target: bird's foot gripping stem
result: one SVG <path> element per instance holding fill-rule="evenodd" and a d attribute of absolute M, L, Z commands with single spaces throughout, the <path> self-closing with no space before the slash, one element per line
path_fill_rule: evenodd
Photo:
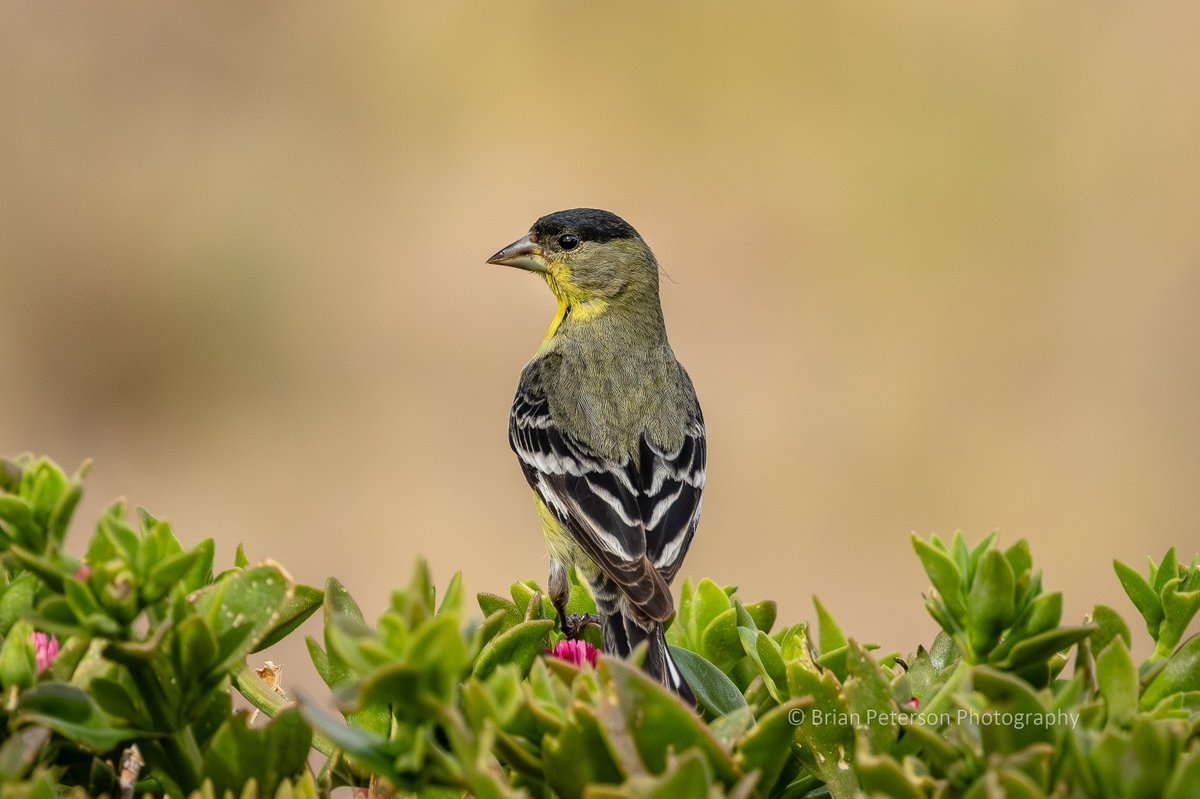
<path fill-rule="evenodd" d="M 560 614 L 560 626 L 564 634 L 569 639 L 574 640 L 582 637 L 584 630 L 589 624 L 600 625 L 600 619 L 598 615 L 584 614 Z"/>

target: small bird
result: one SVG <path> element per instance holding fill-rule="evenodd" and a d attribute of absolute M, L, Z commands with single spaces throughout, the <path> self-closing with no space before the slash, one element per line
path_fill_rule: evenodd
<path fill-rule="evenodd" d="M 668 651 L 663 626 L 675 613 L 669 586 L 685 559 L 699 520 L 706 465 L 706 440 L 702 414 L 691 380 L 674 355 L 667 338 L 659 295 L 658 262 L 634 227 L 608 211 L 582 208 L 556 212 L 538 219 L 527 234 L 488 259 L 488 263 L 511 266 L 540 274 L 558 300 L 557 312 L 540 347 L 522 371 L 509 421 L 509 440 L 534 495 L 549 554 L 549 594 L 567 637 L 576 638 L 590 619 L 566 614 L 569 569 L 574 565 L 595 596 L 606 652 L 626 656 L 643 641 L 648 643 L 643 669 L 691 704 L 696 700 Z"/>

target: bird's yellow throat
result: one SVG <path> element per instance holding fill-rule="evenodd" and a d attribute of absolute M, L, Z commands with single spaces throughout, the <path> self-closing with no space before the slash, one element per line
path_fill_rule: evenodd
<path fill-rule="evenodd" d="M 608 301 L 602 298 L 589 298 L 570 282 L 567 270 L 559 266 L 553 266 L 549 272 L 543 273 L 544 278 L 557 298 L 558 304 L 556 313 L 546 334 L 539 348 L 539 352 L 543 351 L 558 332 L 565 319 L 569 316 L 576 322 L 585 322 L 594 318 L 603 312 L 608 307 Z"/>

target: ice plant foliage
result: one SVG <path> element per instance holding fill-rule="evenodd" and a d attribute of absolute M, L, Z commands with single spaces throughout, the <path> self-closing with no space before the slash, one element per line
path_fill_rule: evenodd
<path fill-rule="evenodd" d="M 1001 550 L 994 535 L 971 548 L 961 536 L 912 540 L 930 583 L 924 605 L 942 629 L 930 645 L 900 656 L 854 640 L 815 599 L 813 621 L 778 625 L 773 601 L 745 602 L 734 588 L 686 580 L 668 637 L 674 659 L 700 703 L 693 710 L 642 672 L 636 660 L 597 656 L 597 631 L 587 627 L 588 640 L 565 640 L 552 605 L 535 582 L 516 582 L 505 595 L 484 593 L 470 603 L 457 574 L 440 595 L 423 561 L 372 626 L 344 586 L 331 577 L 323 592 L 294 583 L 274 561 L 251 564 L 238 549 L 232 568 L 215 573 L 212 540 L 187 550 L 163 521 L 140 509 L 131 525 L 121 503 L 107 508 L 81 556 L 67 555 L 65 529 L 80 495 L 82 473 L 69 477 L 47 460 L 24 456 L 0 463 L 0 712 L 0 797 L 128 795 L 317 799 L 344 785 L 377 796 L 502 799 L 649 799 L 656 797 L 736 799 L 903 799 L 1196 797 L 1200 778 L 1200 637 L 1186 634 L 1200 607 L 1200 568 L 1179 561 L 1173 549 L 1143 572 L 1115 563 L 1117 577 L 1143 621 L 1154 651 L 1142 664 L 1133 660 L 1134 634 L 1120 612 L 1100 605 L 1080 624 L 1062 624 L 1062 595 L 1045 589 L 1024 541 Z M 246 658 L 289 635 L 316 609 L 323 608 L 324 632 L 306 643 L 332 697 L 295 704 L 261 679 L 263 657 Z M 568 614 L 595 613 L 589 594 L 572 574 Z M 271 720 L 256 723 L 232 709 L 231 685 Z M 328 757 L 319 775 L 307 773 L 311 746 Z"/>

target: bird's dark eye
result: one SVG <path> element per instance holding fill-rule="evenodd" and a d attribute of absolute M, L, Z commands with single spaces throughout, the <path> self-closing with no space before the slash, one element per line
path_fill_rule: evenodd
<path fill-rule="evenodd" d="M 558 242 L 559 245 L 562 250 L 569 251 L 575 249 L 580 243 L 580 239 L 576 236 L 572 234 L 565 234 L 559 237 Z"/>

